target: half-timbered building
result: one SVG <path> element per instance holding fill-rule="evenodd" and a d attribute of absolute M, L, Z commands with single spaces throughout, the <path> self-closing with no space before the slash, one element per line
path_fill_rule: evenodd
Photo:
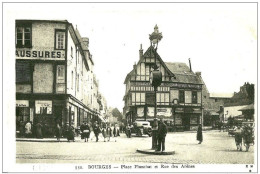
<path fill-rule="evenodd" d="M 155 94 L 154 90 L 149 81 L 149 76 L 153 68 L 156 59 L 156 63 L 162 73 L 162 83 L 158 88 L 156 99 L 157 105 L 157 118 L 164 118 L 164 119 L 169 127 L 175 130 L 189 130 L 197 127 L 202 121 L 202 86 L 203 84 L 201 80 L 200 73 L 194 73 L 191 68 L 184 63 L 170 62 L 164 62 L 158 53 L 154 49 L 152 45 L 143 54 L 142 45 L 139 51 L 140 56 L 138 63 L 133 66 L 133 70 L 126 76 L 124 83 L 126 87 L 125 95 L 123 100 L 125 104 L 123 111 L 128 123 L 132 124 L 136 120 L 145 120 L 152 121 L 154 118 Z M 179 102 L 174 105 L 173 102 L 175 99 Z"/>

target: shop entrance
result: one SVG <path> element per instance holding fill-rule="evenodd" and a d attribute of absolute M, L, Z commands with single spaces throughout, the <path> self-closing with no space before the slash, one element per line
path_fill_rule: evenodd
<path fill-rule="evenodd" d="M 190 130 L 190 117 L 188 115 L 184 115 L 183 118 L 182 122 L 184 127 L 185 132 L 186 131 Z"/>
<path fill-rule="evenodd" d="M 54 105 L 54 112 L 53 115 L 54 113 L 55 126 L 58 122 L 61 126 L 62 120 L 62 113 L 63 107 L 58 105 Z"/>

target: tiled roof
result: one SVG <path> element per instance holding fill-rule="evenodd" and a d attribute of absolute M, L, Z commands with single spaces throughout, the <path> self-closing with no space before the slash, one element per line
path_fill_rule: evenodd
<path fill-rule="evenodd" d="M 203 84 L 203 83 L 200 77 L 199 77 L 191 71 L 190 72 L 190 68 L 184 63 L 176 62 L 165 62 L 165 63 L 167 67 L 176 77 L 177 78 L 172 81 L 175 82 L 186 83 L 199 84 Z"/>

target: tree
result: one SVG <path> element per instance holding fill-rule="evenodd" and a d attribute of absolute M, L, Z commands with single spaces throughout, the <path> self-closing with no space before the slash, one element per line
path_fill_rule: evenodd
<path fill-rule="evenodd" d="M 112 111 L 112 116 L 117 118 L 118 121 L 122 121 L 123 117 L 123 116 L 117 108 L 114 108 Z"/>

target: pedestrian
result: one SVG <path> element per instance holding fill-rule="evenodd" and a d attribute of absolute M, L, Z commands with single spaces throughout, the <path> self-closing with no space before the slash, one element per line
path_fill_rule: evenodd
<path fill-rule="evenodd" d="M 97 122 L 96 120 L 93 126 L 93 131 L 95 135 L 96 138 L 96 142 L 98 142 L 99 138 L 98 139 L 99 134 L 101 131 L 99 126 Z"/>
<path fill-rule="evenodd" d="M 85 122 L 80 126 L 81 133 L 82 131 L 81 135 L 81 139 L 85 139 L 85 143 L 87 140 L 87 143 L 90 135 L 90 129 L 89 125 Z"/>
<path fill-rule="evenodd" d="M 43 127 L 41 123 L 42 122 L 38 122 L 35 127 L 36 127 L 36 138 L 41 138 L 42 139 L 43 138 L 42 133 L 42 127 Z"/>
<path fill-rule="evenodd" d="M 104 139 L 104 142 L 106 142 L 107 134 L 107 125 L 104 123 L 101 129 L 101 132 Z"/>
<path fill-rule="evenodd" d="M 24 127 L 25 129 L 24 125 L 25 126 L 23 121 L 21 119 L 19 126 L 19 133 L 20 137 L 24 137 Z"/>
<path fill-rule="evenodd" d="M 156 118 L 155 118 L 153 123 L 152 126 L 152 149 L 157 149 L 158 143 L 158 136 L 157 138 L 158 134 L 158 122 Z"/>
<path fill-rule="evenodd" d="M 69 130 L 69 122 L 66 122 L 65 126 L 64 124 L 62 131 L 63 129 L 63 137 L 66 138 L 67 138 Z"/>
<path fill-rule="evenodd" d="M 197 140 L 200 142 L 197 144 L 201 144 L 203 140 L 202 130 L 202 126 L 203 125 L 199 124 L 197 132 Z"/>
<path fill-rule="evenodd" d="M 116 137 L 120 136 L 119 129 L 117 124 L 114 125 L 113 133 L 115 140 L 116 143 L 117 139 Z"/>
<path fill-rule="evenodd" d="M 57 141 L 60 142 L 60 139 L 62 135 L 62 131 L 61 127 L 59 123 L 57 123 L 55 131 L 56 135 Z"/>
<path fill-rule="evenodd" d="M 112 130 L 110 126 L 110 124 L 108 124 L 106 130 L 107 136 L 107 140 L 110 141 L 110 137 L 112 137 Z"/>
<path fill-rule="evenodd" d="M 158 126 L 158 146 L 156 151 L 161 151 L 161 149 L 163 153 L 165 150 L 165 140 L 167 132 L 167 127 L 163 120 L 163 117 L 162 119 L 161 117 L 160 122 Z"/>
<path fill-rule="evenodd" d="M 25 125 L 25 136 L 26 138 L 30 138 L 32 134 L 32 125 L 30 121 L 28 121 Z"/>
<path fill-rule="evenodd" d="M 69 143 L 71 139 L 74 143 L 75 141 L 75 129 L 73 123 L 74 125 L 73 121 L 69 127 L 67 138 L 67 139 Z"/>
<path fill-rule="evenodd" d="M 245 125 L 245 127 L 244 127 L 242 132 L 244 145 L 246 148 L 246 152 L 248 152 L 249 148 L 251 143 L 253 143 L 253 131 L 252 127 L 248 126 L 249 125 Z"/>
<path fill-rule="evenodd" d="M 234 129 L 235 138 L 235 142 L 237 147 L 237 151 L 238 150 L 242 151 L 242 131 L 243 131 L 240 125 L 238 126 Z"/>
<path fill-rule="evenodd" d="M 126 134 L 128 138 L 131 138 L 131 128 L 130 124 L 127 124 L 126 129 Z"/>

